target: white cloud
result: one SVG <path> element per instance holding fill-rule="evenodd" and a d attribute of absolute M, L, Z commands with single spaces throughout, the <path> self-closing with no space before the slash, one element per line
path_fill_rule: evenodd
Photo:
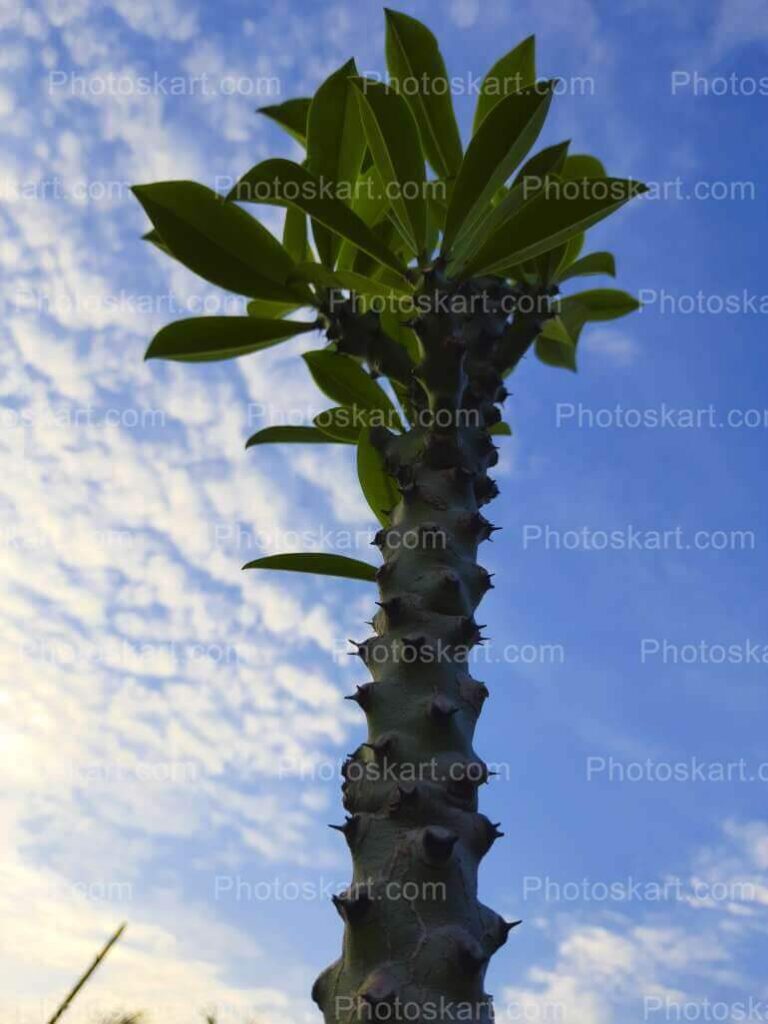
<path fill-rule="evenodd" d="M 471 28 L 476 22 L 480 12 L 480 7 L 479 0 L 452 0 L 449 10 L 451 18 L 459 28 Z"/>
<path fill-rule="evenodd" d="M 621 330 L 616 328 L 587 325 L 581 344 L 582 348 L 595 355 L 600 361 L 620 367 L 627 367 L 633 365 L 640 356 L 640 350 L 634 339 Z"/>
<path fill-rule="evenodd" d="M 721 0 L 712 31 L 712 43 L 713 59 L 719 60 L 727 53 L 745 44 L 768 41 L 768 8 L 762 0 Z"/>
<path fill-rule="evenodd" d="M 675 1019 L 696 1019 L 716 983 L 731 989 L 735 993 L 734 1004 L 747 993 L 759 994 L 764 988 L 760 977 L 751 977 L 744 955 L 745 939 L 768 932 L 768 827 L 762 822 L 724 822 L 720 840 L 694 853 L 690 873 L 661 880 L 656 891 L 667 894 L 664 899 L 635 903 L 603 904 L 598 908 L 585 904 L 581 914 L 559 919 L 553 963 L 528 969 L 525 982 L 505 988 L 501 1002 L 509 1011 L 507 1018 L 499 1005 L 498 1019 L 552 1019 L 569 1024 L 609 1024 L 618 1019 L 641 1019 L 645 999 L 668 1000 Z M 545 922 L 557 921 L 550 913 Z"/>

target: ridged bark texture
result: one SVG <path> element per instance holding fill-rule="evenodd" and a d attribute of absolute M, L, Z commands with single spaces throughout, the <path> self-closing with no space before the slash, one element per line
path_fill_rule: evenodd
<path fill-rule="evenodd" d="M 498 279 L 476 280 L 454 293 L 436 271 L 430 276 L 431 310 L 414 322 L 425 356 L 413 375 L 411 396 L 418 423 L 401 436 L 379 428 L 372 436 L 398 486 L 400 499 L 376 539 L 384 560 L 377 574 L 381 601 L 372 623 L 375 633 L 356 648 L 371 677 L 352 696 L 368 718 L 368 738 L 345 762 L 343 790 L 347 819 L 340 828 L 351 851 L 354 868 L 351 886 L 333 901 L 345 924 L 342 956 L 317 979 L 312 993 L 328 1024 L 349 1024 L 362 1020 L 486 1024 L 493 1020 L 492 1000 L 483 987 L 487 963 L 514 926 L 477 900 L 478 865 L 501 832 L 478 808 L 478 788 L 487 781 L 487 768 L 473 748 L 474 730 L 488 691 L 469 671 L 469 653 L 483 639 L 474 615 L 478 605 L 492 585 L 489 573 L 477 563 L 478 547 L 494 530 L 479 509 L 498 493 L 488 474 L 498 455 L 487 429 L 500 420 L 498 405 L 506 396 L 503 372 L 519 360 L 537 333 L 539 318 L 509 320 L 500 305 L 511 289 Z M 444 308 L 445 300 L 458 295 L 463 302 L 476 295 L 480 310 L 466 313 Z M 343 350 L 344 328 L 332 328 Z M 357 341 L 367 333 L 357 325 Z M 367 319 L 368 334 L 378 333 Z M 345 311 L 346 324 L 357 322 Z"/>

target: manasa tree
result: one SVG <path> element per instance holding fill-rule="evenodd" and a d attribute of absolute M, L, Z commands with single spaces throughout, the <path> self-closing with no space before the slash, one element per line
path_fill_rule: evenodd
<path fill-rule="evenodd" d="M 582 253 L 585 231 L 646 189 L 635 181 L 608 177 L 597 158 L 570 154 L 568 141 L 530 154 L 545 121 L 557 82 L 537 79 L 532 36 L 497 61 L 482 82 L 469 145 L 462 146 L 444 63 L 432 32 L 410 16 L 387 10 L 386 20 L 387 85 L 359 75 L 353 59 L 329 76 L 312 96 L 262 109 L 306 149 L 305 160 L 269 159 L 249 169 L 225 197 L 189 180 L 140 185 L 133 191 L 154 225 L 146 238 L 206 280 L 248 298 L 247 316 L 189 318 L 164 327 L 151 342 L 146 357 L 195 362 L 247 356 L 304 332 L 324 333 L 325 344 L 302 355 L 306 369 L 333 406 L 307 426 L 266 426 L 247 441 L 249 447 L 272 442 L 355 445 L 360 486 L 381 526 L 375 537 L 383 562 L 378 566 L 332 553 L 287 554 L 260 558 L 247 568 L 294 570 L 373 581 L 380 591 L 371 636 L 354 647 L 371 676 L 352 696 L 367 717 L 368 737 L 344 763 L 343 802 L 349 816 L 341 827 L 354 863 L 352 884 L 334 903 L 345 925 L 342 955 L 317 980 L 312 993 L 328 1024 L 361 1020 L 460 1021 L 486 1024 L 494 1015 L 483 981 L 489 960 L 515 926 L 476 900 L 478 865 L 501 832 L 478 808 L 478 793 L 488 770 L 473 748 L 473 733 L 488 690 L 470 674 L 470 651 L 484 639 L 474 613 L 492 584 L 476 553 L 495 528 L 480 510 L 498 494 L 490 472 L 498 457 L 494 437 L 510 433 L 499 412 L 508 394 L 506 380 L 530 349 L 546 365 L 574 370 L 579 336 L 585 324 L 626 315 L 639 304 L 624 292 L 600 287 L 563 296 L 560 287 L 576 277 L 616 273 L 609 252 Z M 238 203 L 271 204 L 286 208 L 282 243 Z M 424 898 L 398 899 L 404 882 L 415 882 Z"/>

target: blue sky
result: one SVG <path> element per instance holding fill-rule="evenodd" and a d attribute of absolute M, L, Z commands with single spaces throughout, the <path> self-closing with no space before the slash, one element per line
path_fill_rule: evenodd
<path fill-rule="evenodd" d="M 361 636 L 374 596 L 364 584 L 239 573 L 248 557 L 312 545 L 369 556 L 370 513 L 357 493 L 350 450 L 242 449 L 243 440 L 259 425 L 308 419 L 323 407 L 297 354 L 320 339 L 301 339 L 237 363 L 192 367 L 141 362 L 150 334 L 172 318 L 241 307 L 139 242 L 145 222 L 129 184 L 189 176 L 213 187 L 269 155 L 297 156 L 296 148 L 252 108 L 308 92 L 352 54 L 363 71 L 383 71 L 383 12 L 372 2 L 185 5 L 175 0 L 47 0 L 41 4 L 0 3 L 2 351 L 3 558 L 0 1011 L 17 1024 L 40 1022 L 119 920 L 129 920 L 127 936 L 69 1018 L 84 1024 L 98 1011 L 144 1007 L 165 1024 L 192 1021 L 200 1008 L 217 1005 L 223 1024 L 295 1024 L 318 1019 L 306 995 L 316 972 L 337 955 L 341 928 L 327 896 L 348 879 L 347 852 L 325 823 L 341 820 L 335 766 L 363 735 L 359 714 L 340 698 L 360 679 L 343 639 Z M 650 182 L 651 194 L 594 231 L 590 247 L 616 251 L 621 285 L 645 299 L 642 314 L 585 332 L 577 376 L 527 360 L 515 378 L 493 519 L 505 527 L 483 555 L 498 582 L 480 616 L 494 642 L 476 673 L 492 689 L 477 747 L 502 773 L 486 790 L 483 809 L 508 833 L 485 862 L 482 899 L 523 924 L 494 962 L 489 980 L 502 1020 L 562 1020 L 570 1024 L 624 1024 L 628 1021 L 768 1019 L 765 973 L 768 894 L 765 577 L 766 430 L 762 229 L 765 216 L 768 7 L 760 0 L 704 0 L 700 3 L 455 0 L 399 5 L 437 30 L 452 74 L 469 81 L 525 35 L 537 32 L 540 73 L 572 84 L 555 102 L 542 142 L 565 139 L 602 157 L 610 172 Z M 475 97 L 455 97 L 466 139 Z"/>

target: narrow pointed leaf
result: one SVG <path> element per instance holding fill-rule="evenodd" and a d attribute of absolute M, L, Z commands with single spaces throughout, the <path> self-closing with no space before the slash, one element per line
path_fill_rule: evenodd
<path fill-rule="evenodd" d="M 391 274 L 392 272 L 374 260 L 366 253 L 360 249 L 349 247 L 345 244 L 339 257 L 339 266 L 369 277 L 376 277 L 382 274 Z M 409 250 L 403 244 L 402 237 L 393 220 L 386 215 L 379 223 L 373 225 L 371 229 L 375 236 L 394 253 L 403 258 L 405 263 L 409 257 Z"/>
<path fill-rule="evenodd" d="M 400 261 L 376 236 L 371 230 L 352 210 L 336 197 L 306 168 L 285 159 L 270 159 L 255 166 L 236 184 L 228 196 L 228 200 L 259 202 L 273 205 L 296 206 L 327 227 L 396 272 L 402 274 L 405 269 Z"/>
<path fill-rule="evenodd" d="M 161 329 L 155 336 L 145 355 L 145 359 L 160 358 L 178 361 L 196 362 L 220 360 L 233 358 L 266 348 L 300 334 L 316 329 L 317 324 L 280 320 L 269 320 L 250 317 L 225 317 L 192 318 L 174 322 Z"/>
<path fill-rule="evenodd" d="M 263 444 L 276 443 L 333 443 L 332 439 L 315 427 L 307 426 L 287 426 L 274 426 L 263 428 L 252 435 L 245 444 L 246 449 Z"/>
<path fill-rule="evenodd" d="M 318 263 L 303 263 L 296 266 L 293 277 L 322 288 L 333 288 L 353 291 L 362 296 L 372 297 L 385 300 L 389 300 L 396 296 L 407 299 L 414 294 L 414 287 L 398 276 L 373 278 L 348 270 L 339 269 L 332 271 Z"/>
<path fill-rule="evenodd" d="M 463 276 L 493 273 L 499 269 L 529 260 L 556 246 L 608 216 L 631 199 L 645 191 L 647 187 L 631 180 L 615 179 L 602 179 L 599 190 L 593 188 L 594 182 L 584 182 L 576 198 L 571 198 L 571 191 L 549 195 L 546 188 L 520 207 L 514 216 L 488 239 L 462 267 L 453 267 L 448 270 Z"/>
<path fill-rule="evenodd" d="M 351 79 L 355 88 L 368 145 L 376 168 L 384 184 L 392 209 L 415 255 L 421 255 L 425 252 L 427 224 L 425 188 L 425 171 L 418 129 L 410 108 L 402 96 L 383 84 L 362 78 Z"/>
<path fill-rule="evenodd" d="M 286 209 L 283 233 L 283 246 L 294 261 L 298 263 L 305 261 L 309 258 L 309 250 L 307 232 L 307 218 L 303 211 L 296 207 L 292 206 Z"/>
<path fill-rule="evenodd" d="M 472 134 L 476 134 L 482 122 L 489 112 L 495 106 L 508 94 L 528 88 L 536 82 L 535 53 L 535 36 L 529 36 L 494 64 L 483 80 L 475 111 Z"/>
<path fill-rule="evenodd" d="M 226 203 L 213 191 L 197 183 L 189 181 L 171 181 L 133 187 L 133 191 L 173 256 L 190 269 L 212 283 L 243 295 L 275 301 L 290 301 L 297 298 L 297 290 L 288 288 L 285 282 L 293 267 L 293 261 L 280 244 L 259 222 L 239 207 Z"/>
<path fill-rule="evenodd" d="M 364 427 L 360 432 L 357 450 L 357 467 L 359 481 L 365 497 L 372 511 L 382 525 L 389 525 L 389 516 L 384 510 L 392 509 L 399 501 L 399 494 L 393 480 L 385 471 L 382 457 L 370 440 L 370 428 Z"/>
<path fill-rule="evenodd" d="M 419 21 L 402 13 L 385 8 L 386 24 L 386 55 L 391 84 L 405 98 L 417 123 L 425 155 L 438 177 L 450 177 L 457 173 L 462 157 L 462 146 L 451 97 L 448 75 L 437 41 L 431 31 Z"/>
<path fill-rule="evenodd" d="M 544 86 L 511 94 L 503 99 L 492 108 L 467 149 L 452 192 L 448 208 L 442 250 L 448 254 L 461 235 L 471 229 L 474 223 L 485 211 L 497 189 L 505 183 L 533 145 L 542 127 L 552 97 L 551 82 Z"/>
<path fill-rule="evenodd" d="M 530 187 L 535 188 L 538 183 L 549 175 L 560 175 L 565 164 L 570 143 L 570 139 L 545 148 L 535 154 L 523 165 L 512 183 L 513 187 L 527 179 Z"/>
<path fill-rule="evenodd" d="M 172 254 L 162 239 L 158 231 L 154 228 L 142 235 L 142 240 L 149 242 L 166 255 L 172 256 Z"/>
<path fill-rule="evenodd" d="M 333 182 L 338 188 L 336 196 L 350 195 L 360 172 L 366 143 L 358 105 L 349 78 L 358 75 L 354 60 L 350 60 L 325 80 L 316 92 L 309 109 L 307 136 L 307 168 L 322 182 Z M 340 244 L 340 237 L 318 221 L 313 221 L 313 235 L 321 261 L 330 268 L 334 267 Z"/>
<path fill-rule="evenodd" d="M 376 566 L 345 556 L 310 552 L 308 553 L 295 553 L 266 556 L 247 563 L 243 569 L 266 569 L 291 571 L 359 580 L 371 582 L 375 581 Z"/>
<path fill-rule="evenodd" d="M 277 105 L 266 106 L 258 109 L 258 112 L 269 118 L 279 125 L 303 146 L 306 141 L 308 116 L 311 102 L 311 98 L 294 98 Z"/>

